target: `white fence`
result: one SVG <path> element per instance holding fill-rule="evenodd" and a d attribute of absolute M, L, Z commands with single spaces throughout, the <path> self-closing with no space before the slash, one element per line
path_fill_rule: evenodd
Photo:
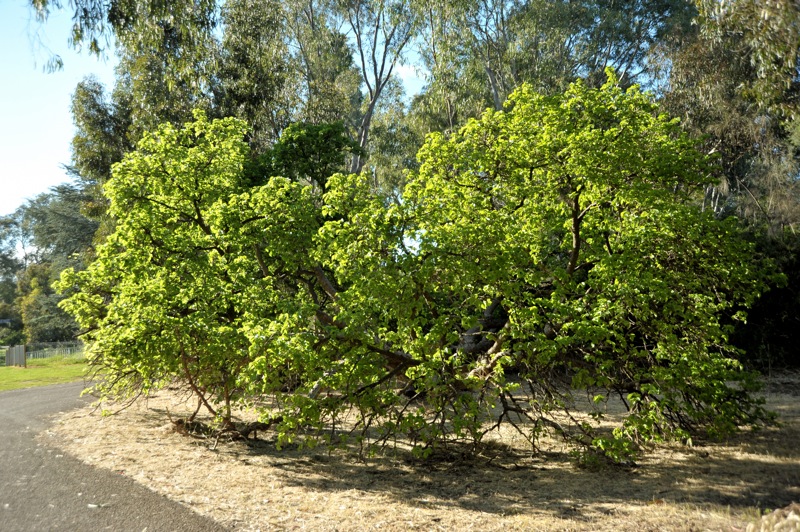
<path fill-rule="evenodd" d="M 38 359 L 59 357 L 60 358 L 65 358 L 82 355 L 83 349 L 83 344 L 62 344 L 64 345 L 44 346 L 31 346 L 26 355 L 27 359 Z"/>
<path fill-rule="evenodd" d="M 29 346 L 21 345 L 11 347 L 6 351 L 5 362 L 5 366 L 26 366 L 26 360 L 34 359 L 57 358 L 68 358 L 81 356 L 83 352 L 83 343 L 61 343 L 59 344 L 33 344 Z"/>

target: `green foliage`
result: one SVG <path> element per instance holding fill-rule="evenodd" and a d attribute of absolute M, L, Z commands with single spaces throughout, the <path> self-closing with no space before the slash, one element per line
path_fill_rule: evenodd
<path fill-rule="evenodd" d="M 795 366 L 800 362 L 796 355 L 796 317 L 800 310 L 797 285 L 796 235 L 800 217 L 800 182 L 797 177 L 800 166 L 800 139 L 797 135 L 797 26 L 791 22 L 800 14 L 796 5 L 784 2 L 764 3 L 741 1 L 725 3 L 698 1 L 702 16 L 697 28 L 672 44 L 673 48 L 669 55 L 669 83 L 661 101 L 663 110 L 682 118 L 682 128 L 703 141 L 702 150 L 714 154 L 715 181 L 706 188 L 702 205 L 719 217 L 735 215 L 746 227 L 761 254 L 772 258 L 787 278 L 788 286 L 776 286 L 756 303 L 746 323 L 736 321 L 733 343 L 746 351 L 740 358 L 749 367 L 768 370 L 774 367 Z"/>
<path fill-rule="evenodd" d="M 452 131 L 490 106 L 498 110 L 511 92 L 525 82 L 537 91 L 548 94 L 563 92 L 574 79 L 582 78 L 594 86 L 601 86 L 605 79 L 604 68 L 613 66 L 626 80 L 639 81 L 653 77 L 649 57 L 651 49 L 688 24 L 695 11 L 690 3 L 672 0 L 645 1 L 637 0 L 609 1 L 604 0 L 574 2 L 489 0 L 478 2 L 451 0 L 435 0 L 415 3 L 423 20 L 422 59 L 430 74 L 428 87 L 416 103 L 417 113 L 435 131 L 447 128 Z"/>
<path fill-rule="evenodd" d="M 137 393 L 178 379 L 228 425 L 232 403 L 269 398 L 277 410 L 264 410 L 263 420 L 275 426 L 281 442 L 314 442 L 308 429 L 335 430 L 344 415 L 357 416 L 361 437 L 376 445 L 407 436 L 422 457 L 446 442 L 479 443 L 489 429 L 508 420 L 519 425 L 534 445 L 545 433 L 555 433 L 583 449 L 620 461 L 630 458 L 644 443 L 706 435 L 717 436 L 769 419 L 751 392 L 756 389 L 754 375 L 743 372 L 728 341 L 728 316 L 740 318 L 769 277 L 733 223 L 719 221 L 695 207 L 695 194 L 710 182 L 709 165 L 676 122 L 656 113 L 656 105 L 635 87 L 624 91 L 612 74 L 599 90 L 576 82 L 562 95 L 545 97 L 524 86 L 513 93 L 502 112 L 490 110 L 451 136 L 431 134 L 419 154 L 420 170 L 409 177 L 400 202 L 391 204 L 371 194 L 370 175 L 319 176 L 325 186 L 304 185 L 290 174 L 250 188 L 243 178 L 248 153 L 243 122 L 233 119 L 208 121 L 201 111 L 181 129 L 166 124 L 142 140 L 137 150 L 119 163 L 105 188 L 118 226 L 85 272 L 65 271 L 58 287 L 69 295 L 63 304 L 82 325 L 91 362 L 108 376 L 98 387 L 105 394 Z M 576 400 L 583 391 L 598 399 L 622 397 L 629 412 L 612 433 L 600 429 L 601 410 L 581 419 Z M 342 154 L 332 153 L 319 160 L 334 161 Z M 312 170 L 297 170 L 316 183 Z"/>
<path fill-rule="evenodd" d="M 791 105 L 794 98 L 789 91 L 782 99 L 769 101 L 758 91 L 748 88 L 759 79 L 747 50 L 738 49 L 741 44 L 739 35 L 727 35 L 720 41 L 697 34 L 689 36 L 679 51 L 672 52 L 670 60 L 670 86 L 661 103 L 666 112 L 682 117 L 684 130 L 703 140 L 705 150 L 716 155 L 716 180 L 706 190 L 703 206 L 719 216 L 734 213 L 756 232 L 764 232 L 772 238 L 780 238 L 784 231 L 800 224 L 800 185 L 795 177 L 800 167 L 797 145 L 790 134 L 794 124 L 783 119 L 773 105 L 777 103 Z M 707 64 L 715 64 L 715 69 L 707 69 Z"/>
<path fill-rule="evenodd" d="M 759 2 L 752 0 L 740 0 L 723 4 L 707 0 L 695 0 L 701 15 L 699 20 L 706 35 L 711 39 L 719 41 L 732 40 L 736 42 L 730 48 L 739 50 L 743 57 L 748 58 L 754 70 L 755 78 L 744 81 L 743 86 L 762 105 L 775 108 L 788 115 L 796 116 L 798 108 L 796 98 L 800 60 L 800 6 L 790 0 L 776 0 L 769 2 Z"/>
<path fill-rule="evenodd" d="M 9 216 L 0 217 L 0 301 L 6 304 L 11 304 L 15 296 L 15 273 L 22 268 L 23 264 L 17 255 L 18 235 L 19 224 L 16 216 L 13 215 Z M 8 318 L 8 316 L 0 316 L 4 318 Z"/>
<path fill-rule="evenodd" d="M 76 192 L 83 196 L 79 211 L 93 220 L 104 220 L 107 202 L 102 192 L 102 186 L 111 176 L 111 168 L 113 164 L 120 161 L 125 153 L 133 149 L 133 143 L 129 137 L 131 122 L 130 94 L 120 86 L 109 98 L 103 86 L 95 79 L 90 77 L 83 80 L 78 84 L 72 97 L 71 111 L 76 128 L 76 133 L 71 142 L 72 158 L 68 171 L 77 181 Z"/>
<path fill-rule="evenodd" d="M 752 389 L 752 377 L 740 372 L 722 317 L 750 304 L 765 280 L 750 259 L 752 250 L 730 222 L 719 222 L 694 207 L 693 194 L 710 182 L 709 166 L 675 122 L 657 114 L 654 104 L 636 88 L 623 92 L 612 79 L 598 91 L 576 83 L 562 96 L 547 98 L 523 88 L 513 94 L 504 112 L 488 112 L 451 137 L 433 134 L 420 152 L 421 170 L 408 184 L 404 196 L 405 239 L 415 241 L 417 250 L 397 272 L 411 272 L 408 286 L 392 291 L 399 300 L 385 302 L 386 308 L 418 310 L 397 319 L 395 342 L 403 338 L 403 349 L 468 368 L 467 376 L 455 374 L 456 388 L 475 388 L 471 377 L 487 373 L 481 382 L 504 381 L 503 367 L 515 368 L 531 390 L 529 399 L 534 419 L 560 423 L 552 412 L 568 409 L 573 399 L 553 375 L 565 376 L 571 387 L 627 396 L 630 412 L 614 438 L 636 442 L 685 437 L 699 428 L 718 435 L 763 417 L 757 402 L 745 398 Z M 354 289 L 365 299 L 388 290 L 374 262 L 357 268 L 347 263 Z M 475 324 L 498 315 L 484 313 L 498 300 L 506 315 L 492 328 L 474 329 Z M 588 426 L 578 425 L 579 440 L 596 446 L 602 442 Z M 474 353 L 468 335 L 487 341 L 482 352 Z M 350 257 L 362 264 L 369 251 L 360 249 Z M 511 405 L 515 397 L 500 384 L 497 389 Z M 603 451 L 614 454 L 620 445 L 603 445 Z"/>
<path fill-rule="evenodd" d="M 78 329 L 74 319 L 58 307 L 61 297 L 53 292 L 51 284 L 66 266 L 81 267 L 85 253 L 90 246 L 98 224 L 82 215 L 81 209 L 88 197 L 73 185 L 62 184 L 28 201 L 13 214 L 0 220 L 0 238 L 3 248 L 0 276 L 2 291 L 2 304 L 0 308 L 0 317 L 11 320 L 11 324 L 0 332 L 0 336 L 8 343 L 21 343 L 26 340 L 47 342 L 73 339 Z"/>
<path fill-rule="evenodd" d="M 249 143 L 254 153 L 259 155 L 267 151 L 290 120 L 292 107 L 297 105 L 297 82 L 291 74 L 292 64 L 280 2 L 257 0 L 234 0 L 225 3 L 222 9 L 222 18 L 224 33 L 218 53 L 218 65 L 216 71 L 218 82 L 214 88 L 219 104 L 221 116 L 235 116 L 250 123 Z"/>
<path fill-rule="evenodd" d="M 10 324 L 0 325 L 0 345 L 9 346 L 21 344 L 25 343 L 25 336 L 23 330 L 22 318 L 17 305 L 3 301 L 0 304 L 0 319 L 10 320 Z"/>
<path fill-rule="evenodd" d="M 213 208 L 219 200 L 239 191 L 239 179 L 248 149 L 242 140 L 244 126 L 232 118 L 210 124 L 198 111 L 197 122 L 182 130 L 166 125 L 143 138 L 136 151 L 114 167 L 114 176 L 105 187 L 118 228 L 98 251 L 97 258 L 85 273 L 68 270 L 62 275 L 61 288 L 79 283 L 83 291 L 67 300 L 64 306 L 76 316 L 91 343 L 88 353 L 95 365 L 120 377 L 130 374 L 145 390 L 179 374 L 195 388 L 228 400 L 234 392 L 237 361 L 245 347 L 236 316 L 228 312 L 240 292 L 226 271 L 229 259 L 224 225 L 217 225 Z M 112 379 L 105 383 L 116 392 L 131 383 Z"/>
<path fill-rule="evenodd" d="M 266 168 L 262 168 L 262 176 L 282 176 L 295 181 L 301 180 L 313 184 L 320 192 L 325 190 L 328 177 L 336 173 L 344 170 L 348 155 L 364 152 L 357 143 L 347 137 L 345 126 L 340 122 L 330 124 L 293 123 L 284 129 L 279 139 L 267 154 Z"/>
<path fill-rule="evenodd" d="M 353 60 L 353 55 L 348 43 L 348 39 L 334 10 L 336 3 L 299 0 L 286 0 L 281 3 L 289 46 L 293 51 L 291 58 L 295 87 L 294 94 L 300 96 L 297 120 L 312 123 L 331 123 L 344 120 L 349 125 L 356 122 L 361 98 L 360 86 L 362 82 L 361 76 Z"/>
<path fill-rule="evenodd" d="M 78 84 L 72 97 L 71 110 L 76 127 L 76 134 L 72 141 L 73 165 L 70 170 L 88 184 L 102 184 L 110 177 L 112 165 L 121 160 L 122 155 L 133 148 L 127 137 L 127 131 L 130 125 L 130 108 L 123 92 L 117 91 L 109 98 L 102 84 L 92 77 L 88 77 Z"/>
<path fill-rule="evenodd" d="M 51 286 L 53 282 L 58 276 L 59 270 L 54 270 L 53 264 L 44 262 L 30 265 L 20 273 L 17 288 L 18 298 L 17 303 L 23 326 L 26 343 L 45 342 L 54 342 L 74 340 L 78 330 L 78 326 L 73 318 L 58 306 L 63 298 L 54 292 Z"/>
<path fill-rule="evenodd" d="M 27 202 L 20 210 L 23 230 L 29 233 L 39 261 L 59 262 L 62 268 L 67 263 L 75 262 L 76 257 L 91 247 L 94 235 L 98 228 L 99 223 L 83 215 L 83 207 L 92 201 L 93 196 L 77 186 L 69 184 L 61 184 Z"/>

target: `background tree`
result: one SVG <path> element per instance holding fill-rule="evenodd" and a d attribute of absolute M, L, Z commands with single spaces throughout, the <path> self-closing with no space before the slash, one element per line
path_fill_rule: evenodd
<path fill-rule="evenodd" d="M 9 320 L 9 322 L 0 326 L 0 345 L 5 346 L 11 346 L 25 344 L 25 338 L 23 330 L 22 318 L 19 312 L 19 306 L 13 303 L 8 303 L 3 300 L 0 304 L 0 319 Z"/>
<path fill-rule="evenodd" d="M 35 249 L 36 262 L 54 262 L 62 264 L 62 268 L 66 265 L 80 259 L 80 254 L 91 248 L 94 234 L 98 227 L 98 222 L 88 218 L 82 214 L 82 208 L 89 200 L 86 193 L 76 185 L 64 184 L 52 188 L 49 192 L 37 196 L 22 208 L 21 222 L 23 230 L 30 233 L 32 245 Z"/>
<path fill-rule="evenodd" d="M 800 6 L 790 0 L 780 0 L 772 2 L 758 2 L 751 0 L 738 0 L 722 4 L 705 0 L 695 0 L 701 15 L 701 22 L 705 34 L 710 40 L 726 42 L 728 46 L 742 51 L 749 60 L 755 74 L 747 84 L 748 92 L 763 102 L 777 107 L 790 116 L 797 115 L 797 88 L 800 63 Z M 726 41 L 731 37 L 736 37 L 736 43 Z"/>
<path fill-rule="evenodd" d="M 425 125 L 422 118 L 410 110 L 404 89 L 398 81 L 392 80 L 384 90 L 384 104 L 376 110 L 371 124 L 369 160 L 362 171 L 369 172 L 372 177 L 372 192 L 380 196 L 390 197 L 399 193 L 403 186 L 408 172 L 419 168 L 415 153 L 423 143 L 425 134 Z"/>
<path fill-rule="evenodd" d="M 1 217 L 0 222 L 0 319 L 11 321 L 7 324 L 0 327 L 0 345 L 15 345 L 24 341 L 22 320 L 18 308 L 15 304 L 16 290 L 16 275 L 23 267 L 22 261 L 18 254 L 16 242 L 16 224 L 13 217 Z"/>
<path fill-rule="evenodd" d="M 648 61 L 649 52 L 653 45 L 688 24 L 694 11 L 691 5 L 680 0 L 660 2 L 525 2 L 502 0 L 485 0 L 478 2 L 463 2 L 459 0 L 444 0 L 419 3 L 420 17 L 424 22 L 419 51 L 431 79 L 419 104 L 425 114 L 437 113 L 439 117 L 430 130 L 452 129 L 464 123 L 467 118 L 477 116 L 487 107 L 500 109 L 509 93 L 524 82 L 546 93 L 562 92 L 576 78 L 587 79 L 599 86 L 605 81 L 604 70 L 607 66 L 614 67 L 627 83 L 646 81 L 651 74 Z"/>
<path fill-rule="evenodd" d="M 364 155 L 368 147 L 370 129 L 376 108 L 387 85 L 390 81 L 395 68 L 402 59 L 405 48 L 414 36 L 416 29 L 415 13 L 411 9 L 409 0 L 346 0 L 337 4 L 338 10 L 351 30 L 349 35 L 355 42 L 355 55 L 361 72 L 362 82 L 366 88 L 366 96 L 361 108 L 361 115 L 356 129 L 358 143 L 362 152 L 354 154 L 350 170 L 354 173 L 360 172 L 364 164 Z"/>
<path fill-rule="evenodd" d="M 300 101 L 296 120 L 316 124 L 341 121 L 351 126 L 355 123 L 361 96 L 360 89 L 361 80 L 341 25 L 336 19 L 330 2 L 315 0 L 298 0 L 284 3 L 284 19 L 289 36 L 289 45 L 292 52 L 294 71 L 298 76 Z"/>
<path fill-rule="evenodd" d="M 61 185 L 28 201 L 12 215 L 2 220 L 2 241 L 4 245 L 2 279 L 2 309 L 12 321 L 12 327 L 8 330 L 7 342 L 48 342 L 74 340 L 78 330 L 74 319 L 57 306 L 62 298 L 54 292 L 51 286 L 65 267 L 82 267 L 89 254 L 98 223 L 83 216 L 80 211 L 87 199 L 78 187 L 68 185 Z"/>
<path fill-rule="evenodd" d="M 326 191 L 328 178 L 334 174 L 345 170 L 347 158 L 361 151 L 360 147 L 355 141 L 348 138 L 344 125 L 340 123 L 318 125 L 302 123 L 294 123 L 284 129 L 279 140 L 274 145 L 268 154 L 268 159 L 265 167 L 260 168 L 262 180 L 272 176 L 281 176 L 291 180 L 312 184 L 319 193 Z"/>
<path fill-rule="evenodd" d="M 44 262 L 31 265 L 20 274 L 17 288 L 18 296 L 18 306 L 20 311 L 26 343 L 75 341 L 78 331 L 78 327 L 74 319 L 57 305 L 63 298 L 54 292 L 51 285 L 57 279 L 60 272 L 54 268 L 52 264 Z"/>
<path fill-rule="evenodd" d="M 131 107 L 130 94 L 120 87 L 109 97 L 104 87 L 94 77 L 89 77 L 78 83 L 72 97 L 71 110 L 76 131 L 72 141 L 72 161 L 67 171 L 75 178 L 83 193 L 90 195 L 93 200 L 84 205 L 84 210 L 90 217 L 101 218 L 104 211 L 106 201 L 102 193 L 102 186 L 110 178 L 112 165 L 122 159 L 123 155 L 133 148 L 129 135 L 131 123 Z"/>
<path fill-rule="evenodd" d="M 748 2 L 732 2 L 722 9 L 699 1 L 702 16 L 700 26 L 663 45 L 669 47 L 669 76 L 663 91 L 662 107 L 682 119 L 683 129 L 704 140 L 704 150 L 715 155 L 717 179 L 707 187 L 703 205 L 719 217 L 736 216 L 745 223 L 762 252 L 772 257 L 786 274 L 789 284 L 774 289 L 755 305 L 747 324 L 740 324 L 734 337 L 737 345 L 747 350 L 746 362 L 758 368 L 800 364 L 793 347 L 800 338 L 796 333 L 798 309 L 797 262 L 799 246 L 797 231 L 800 213 L 800 189 L 796 178 L 800 168 L 797 129 L 797 39 L 791 45 L 791 20 L 797 16 L 797 8 L 784 3 L 764 5 Z"/>
<path fill-rule="evenodd" d="M 778 108 L 770 105 L 747 88 L 759 78 L 748 53 L 737 45 L 735 35 L 729 35 L 727 44 L 717 42 L 695 33 L 679 50 L 672 54 L 669 84 L 662 103 L 665 109 L 682 118 L 683 128 L 698 137 L 705 137 L 706 150 L 717 155 L 719 167 L 718 182 L 709 185 L 704 204 L 718 215 L 733 211 L 753 227 L 759 227 L 775 236 L 798 224 L 798 203 L 800 191 L 794 178 L 798 170 L 798 150 L 792 135 L 793 121 L 787 122 L 782 118 Z M 715 64 L 713 71 L 698 65 Z"/>
<path fill-rule="evenodd" d="M 299 103 L 299 80 L 292 77 L 293 61 L 289 51 L 289 38 L 281 3 L 276 1 L 239 0 L 226 3 L 222 11 L 223 35 L 219 49 L 218 65 L 215 74 L 215 93 L 220 116 L 235 116 L 247 121 L 250 126 L 249 141 L 253 154 L 260 155 L 270 149 L 285 127 L 290 124 Z"/>
<path fill-rule="evenodd" d="M 97 54 L 104 50 L 103 39 L 114 35 L 120 61 L 118 84 L 136 105 L 130 107 L 129 140 L 135 143 L 145 131 L 166 120 L 178 124 L 188 119 L 191 108 L 202 108 L 216 116 L 239 116 L 254 125 L 251 141 L 255 156 L 265 152 L 289 123 L 332 124 L 341 121 L 361 149 L 352 153 L 351 168 L 361 169 L 369 150 L 369 133 L 374 113 L 415 28 L 414 14 L 405 2 L 336 2 L 313 0 L 300 0 L 282 3 L 237 1 L 225 2 L 221 17 L 217 17 L 217 5 L 214 1 L 169 3 L 151 2 L 98 4 L 79 2 L 70 6 L 75 9 L 75 29 L 72 41 L 76 46 L 85 44 Z M 32 0 L 31 4 L 44 19 L 50 10 L 64 7 L 59 1 Z"/>

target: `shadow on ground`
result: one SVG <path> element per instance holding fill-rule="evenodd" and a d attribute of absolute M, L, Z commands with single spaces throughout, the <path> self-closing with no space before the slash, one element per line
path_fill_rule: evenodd
<path fill-rule="evenodd" d="M 781 427 L 741 434 L 727 441 L 692 447 L 680 446 L 662 447 L 645 456 L 636 467 L 623 469 L 611 467 L 598 470 L 588 470 L 577 468 L 566 453 L 531 454 L 511 451 L 507 448 L 490 449 L 480 458 L 467 458 L 454 453 L 440 455 L 425 461 L 418 461 L 401 452 L 388 456 L 359 460 L 337 453 L 285 450 L 279 451 L 269 442 L 261 441 L 227 446 L 217 452 L 233 453 L 238 461 L 263 460 L 278 471 L 282 482 L 316 492 L 350 491 L 381 494 L 413 506 L 433 505 L 503 515 L 534 512 L 544 512 L 556 517 L 588 522 L 599 515 L 614 513 L 621 503 L 639 506 L 671 503 L 744 509 L 780 508 L 800 498 L 800 424 L 792 411 Z"/>

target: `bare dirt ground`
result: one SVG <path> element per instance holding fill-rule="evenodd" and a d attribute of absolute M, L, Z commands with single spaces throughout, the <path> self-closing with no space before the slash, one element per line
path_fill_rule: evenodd
<path fill-rule="evenodd" d="M 468 459 L 454 455 L 418 462 L 403 452 L 365 459 L 344 451 L 277 449 L 270 439 L 246 443 L 193 438 L 177 432 L 167 416 L 190 414 L 195 403 L 165 390 L 112 416 L 102 417 L 99 410 L 88 408 L 65 415 L 43 438 L 87 462 L 127 476 L 236 530 L 631 530 L 735 530 L 761 530 L 761 514 L 800 500 L 800 374 L 770 379 L 765 394 L 770 408 L 779 414 L 782 426 L 753 433 L 747 432 L 729 440 L 690 447 L 674 445 L 659 448 L 639 460 L 636 468 L 624 469 L 610 468 L 594 471 L 577 468 L 566 453 L 555 444 L 549 453 L 534 455 L 511 433 L 498 433 L 495 444 L 478 458 Z M 785 529 L 800 531 L 800 517 Z"/>

